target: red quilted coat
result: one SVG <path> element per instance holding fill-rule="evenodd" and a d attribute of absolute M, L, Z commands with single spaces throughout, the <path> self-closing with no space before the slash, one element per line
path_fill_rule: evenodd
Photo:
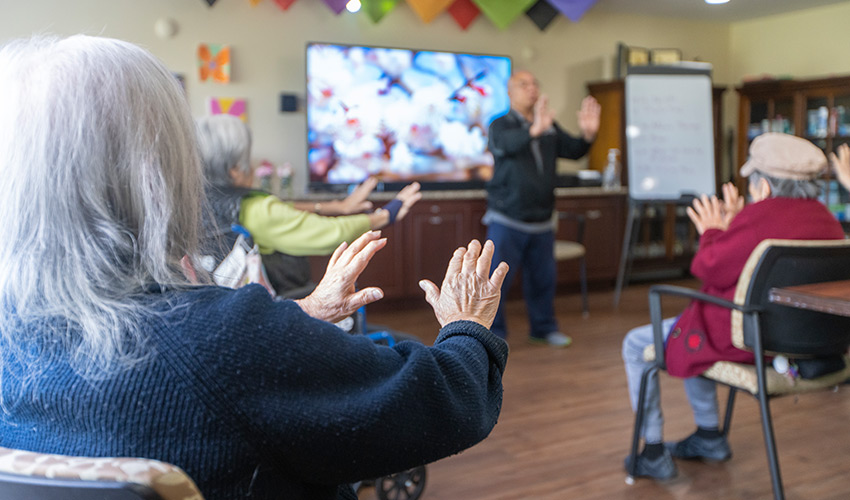
<path fill-rule="evenodd" d="M 703 282 L 700 291 L 732 301 L 738 278 L 750 254 L 761 241 L 769 238 L 788 239 L 844 239 L 844 234 L 841 225 L 819 201 L 784 198 L 770 198 L 747 206 L 733 219 L 727 230 L 709 229 L 702 234 L 698 251 L 691 264 L 691 273 Z M 665 354 L 668 371 L 671 375 L 684 378 L 698 375 L 715 363 L 722 360 L 754 364 L 753 353 L 735 348 L 731 342 L 731 310 L 694 300 L 683 312 L 668 338 Z"/>

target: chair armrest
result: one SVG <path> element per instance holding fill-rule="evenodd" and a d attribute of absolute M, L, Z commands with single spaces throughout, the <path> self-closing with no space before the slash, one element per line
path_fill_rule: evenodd
<path fill-rule="evenodd" d="M 656 364 L 661 370 L 666 370 L 664 343 L 664 334 L 662 327 L 661 299 L 662 295 L 678 296 L 709 303 L 732 310 L 737 310 L 743 313 L 751 313 L 756 312 L 760 309 L 750 306 L 741 305 L 694 289 L 671 285 L 652 285 L 649 290 L 649 300 L 650 314 L 653 331 L 653 340 L 656 352 Z"/>
<path fill-rule="evenodd" d="M 558 211 L 557 213 L 559 221 L 568 219 L 577 222 L 577 228 L 575 241 L 580 244 L 583 244 L 584 235 L 586 223 L 586 217 L 584 214 L 572 212 Z"/>

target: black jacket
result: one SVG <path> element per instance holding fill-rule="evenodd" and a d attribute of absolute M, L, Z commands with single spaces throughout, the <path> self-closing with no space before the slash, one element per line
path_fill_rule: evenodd
<path fill-rule="evenodd" d="M 555 123 L 552 131 L 538 137 L 543 168 L 539 170 L 531 148 L 532 141 L 528 131 L 528 124 L 517 112 L 513 110 L 491 122 L 489 133 L 489 148 L 495 159 L 494 176 L 487 184 L 488 200 L 488 207 L 509 217 L 526 222 L 541 222 L 549 219 L 554 209 L 554 189 L 556 185 L 556 157 L 578 159 L 585 155 L 590 147 L 590 143 L 581 138 L 574 137 L 565 132 Z"/>

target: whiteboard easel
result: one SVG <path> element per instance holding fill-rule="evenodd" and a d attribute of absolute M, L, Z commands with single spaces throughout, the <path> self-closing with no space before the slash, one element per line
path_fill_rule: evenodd
<path fill-rule="evenodd" d="M 635 219 L 640 219 L 646 205 L 661 202 L 687 204 L 696 196 L 703 194 L 715 195 L 714 128 L 710 66 L 697 69 L 677 67 L 650 67 L 631 68 L 625 82 L 626 124 L 626 142 L 628 162 L 629 196 L 628 216 L 614 298 L 614 306 L 618 306 L 621 291 L 632 262 L 632 250 L 636 241 Z"/>

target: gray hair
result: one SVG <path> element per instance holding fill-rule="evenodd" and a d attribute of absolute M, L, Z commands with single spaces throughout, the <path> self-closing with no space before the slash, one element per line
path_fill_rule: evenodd
<path fill-rule="evenodd" d="M 821 194 L 823 190 L 823 182 L 815 179 L 809 180 L 798 180 L 776 177 L 767 175 L 755 169 L 748 177 L 748 182 L 754 184 L 758 182 L 762 178 L 766 180 L 771 190 L 771 197 L 781 197 L 801 199 L 817 199 Z"/>
<path fill-rule="evenodd" d="M 40 37 L 12 41 L 0 49 L 0 176 L 4 185 L 0 207 L 0 338 L 8 347 L 0 362 L 8 361 L 10 354 L 34 361 L 19 345 L 28 340 L 65 349 L 76 369 L 88 377 L 124 367 L 144 358 L 144 318 L 154 313 L 141 297 L 150 287 L 173 288 L 190 285 L 181 268 L 181 258 L 197 253 L 203 199 L 203 180 L 188 103 L 174 75 L 149 52 L 125 41 L 79 35 L 66 38 Z"/>
<path fill-rule="evenodd" d="M 250 172 L 251 132 L 247 125 L 236 116 L 225 114 L 211 116 L 199 118 L 196 123 L 198 143 L 205 175 L 209 183 L 216 186 L 229 186 L 233 183 L 229 173 L 232 168 L 236 168 L 246 173 Z"/>

